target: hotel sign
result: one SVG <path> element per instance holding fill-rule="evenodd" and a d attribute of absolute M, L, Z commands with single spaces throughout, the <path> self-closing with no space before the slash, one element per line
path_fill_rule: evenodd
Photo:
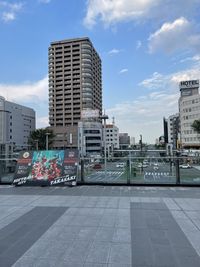
<path fill-rule="evenodd" d="M 181 81 L 179 85 L 180 89 L 184 89 L 195 88 L 199 88 L 199 80 L 191 80 L 187 81 Z"/>

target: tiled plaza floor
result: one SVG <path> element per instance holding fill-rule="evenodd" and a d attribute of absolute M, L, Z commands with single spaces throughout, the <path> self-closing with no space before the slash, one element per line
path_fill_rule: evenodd
<path fill-rule="evenodd" d="M 100 186 L 54 187 L 22 187 L 0 186 L 0 267 L 10 266 L 21 267 L 31 266 L 82 267 L 132 267 L 200 267 L 200 188 L 174 187 L 152 187 Z"/>

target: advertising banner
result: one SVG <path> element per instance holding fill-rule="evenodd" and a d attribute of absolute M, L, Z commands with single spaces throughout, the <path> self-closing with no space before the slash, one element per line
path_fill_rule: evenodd
<path fill-rule="evenodd" d="M 25 151 L 21 152 L 18 160 L 15 174 L 13 184 L 16 185 L 22 185 L 26 184 L 31 185 L 51 185 L 68 184 L 71 182 L 76 181 L 77 177 L 78 159 L 78 151 L 75 149 L 68 149 L 64 150 L 56 150 L 34 151 Z"/>

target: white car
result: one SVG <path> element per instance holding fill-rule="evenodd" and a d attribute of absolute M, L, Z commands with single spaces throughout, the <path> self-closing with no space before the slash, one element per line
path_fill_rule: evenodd
<path fill-rule="evenodd" d="M 125 165 L 125 163 L 119 163 L 115 166 L 118 168 L 123 168 Z"/>
<path fill-rule="evenodd" d="M 192 166 L 188 164 L 184 164 L 179 166 L 181 167 L 179 168 L 186 169 L 192 168 Z"/>
<path fill-rule="evenodd" d="M 144 168 L 148 167 L 148 165 L 143 163 L 144 164 L 140 163 L 138 164 L 138 168 Z"/>

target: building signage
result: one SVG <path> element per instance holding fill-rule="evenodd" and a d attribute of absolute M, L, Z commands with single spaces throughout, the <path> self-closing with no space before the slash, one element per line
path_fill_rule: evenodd
<path fill-rule="evenodd" d="M 98 118 L 99 116 L 99 110 L 95 109 L 96 110 L 82 110 L 81 114 L 81 118 L 84 118 L 82 119 L 87 118 Z"/>
<path fill-rule="evenodd" d="M 76 181 L 77 177 L 78 159 L 78 151 L 75 149 L 67 149 L 65 150 L 55 150 L 35 151 L 31 151 L 21 152 L 18 160 L 15 174 L 13 184 L 16 185 L 25 185 L 23 184 L 32 185 L 50 185 L 67 184 L 73 182 L 71 181 Z"/>
<path fill-rule="evenodd" d="M 191 96 L 192 94 L 192 90 L 184 90 L 181 92 L 181 96 Z"/>
<path fill-rule="evenodd" d="M 191 88 L 198 88 L 199 86 L 199 80 L 191 80 L 187 81 L 181 81 L 179 85 L 180 89 Z"/>

